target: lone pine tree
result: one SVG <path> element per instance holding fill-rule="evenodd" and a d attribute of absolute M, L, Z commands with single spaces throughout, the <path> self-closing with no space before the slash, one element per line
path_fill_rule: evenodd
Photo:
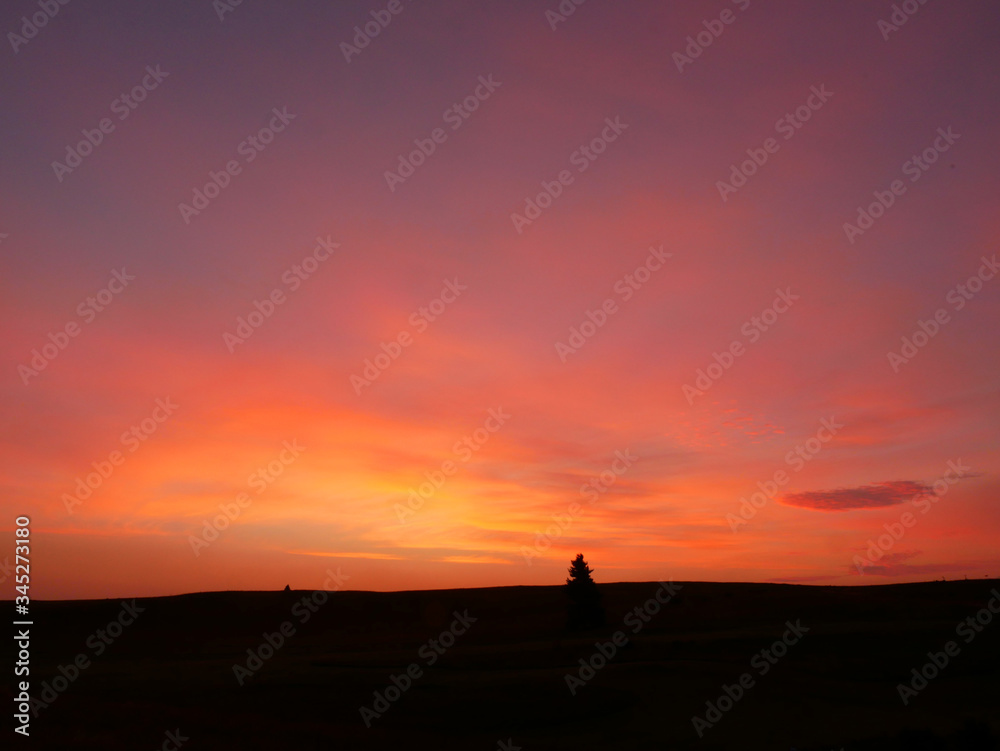
<path fill-rule="evenodd" d="M 591 575 L 593 571 L 584 560 L 583 554 L 578 554 L 571 564 L 569 571 L 569 576 L 566 580 L 566 591 L 569 599 L 568 614 L 568 626 L 572 629 L 599 627 L 604 625 L 604 612 L 600 603 L 601 595 Z"/>

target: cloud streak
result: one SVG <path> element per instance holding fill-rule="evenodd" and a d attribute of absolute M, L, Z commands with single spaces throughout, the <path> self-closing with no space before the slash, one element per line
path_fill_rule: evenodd
<path fill-rule="evenodd" d="M 843 511 L 857 509 L 879 508 L 901 504 L 917 496 L 932 492 L 931 487 L 921 482 L 905 480 L 896 480 L 849 488 L 840 488 L 831 490 L 809 491 L 785 495 L 780 501 L 786 505 L 822 511 Z"/>

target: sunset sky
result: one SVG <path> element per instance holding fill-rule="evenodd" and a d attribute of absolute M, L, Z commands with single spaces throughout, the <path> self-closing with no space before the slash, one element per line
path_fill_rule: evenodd
<path fill-rule="evenodd" d="M 69 3 L 31 37 L 13 40 L 39 5 L 18 0 L 0 14 L 6 44 L 0 86 L 0 261 L 2 269 L 2 528 L 12 541 L 15 516 L 32 517 L 32 595 L 42 599 L 134 596 L 228 589 L 318 588 L 339 567 L 351 589 L 387 590 L 561 583 L 572 556 L 583 551 L 598 580 L 706 580 L 857 584 L 1000 575 L 998 269 L 1000 165 L 1000 6 L 987 0 L 930 1 L 893 29 L 891 2 L 586 2 L 560 19 L 557 2 L 243 3 L 222 14 L 210 1 Z M 907 512 L 915 522 L 861 576 L 854 561 Z M 786 479 L 754 514 L 741 502 L 777 475 Z M 380 32 L 366 43 L 354 28 L 371 22 Z M 419 505 L 410 492 L 444 479 Z"/>

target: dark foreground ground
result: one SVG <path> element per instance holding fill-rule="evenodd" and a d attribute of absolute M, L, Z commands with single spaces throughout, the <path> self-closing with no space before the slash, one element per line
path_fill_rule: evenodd
<path fill-rule="evenodd" d="M 224 592 L 135 600 L 141 611 L 125 628 L 108 627 L 123 611 L 119 600 L 32 603 L 32 692 L 37 699 L 45 681 L 63 689 L 32 721 L 29 742 L 7 730 L 11 748 L 94 749 L 175 749 L 178 730 L 183 749 L 524 749 L 818 749 L 992 749 L 1000 730 L 1000 614 L 985 626 L 955 628 L 986 605 L 1000 582 L 981 580 L 847 588 L 780 585 L 688 583 L 647 623 L 626 614 L 655 595 L 659 583 L 602 584 L 608 619 L 606 628 L 572 635 L 565 630 L 565 604 L 559 587 L 524 587 L 391 593 L 335 592 L 312 612 L 300 602 L 312 592 Z M 631 639 L 573 696 L 564 680 L 620 629 Z M 905 707 L 896 687 L 952 640 L 958 651 Z M 754 682 L 699 738 L 692 721 L 746 672 Z M 414 662 L 422 673 L 366 727 L 360 711 Z M 279 633 L 283 622 L 295 632 L 239 686 L 232 666 L 248 667 L 248 649 L 268 655 L 263 634 Z M 775 663 L 758 654 L 785 633 L 789 620 L 809 629 Z M 448 649 L 427 644 L 452 625 L 455 611 L 475 619 Z M 81 653 L 89 663 L 71 680 L 56 681 L 59 665 L 68 668 Z M 4 682 L 4 705 L 14 705 L 9 679 Z"/>

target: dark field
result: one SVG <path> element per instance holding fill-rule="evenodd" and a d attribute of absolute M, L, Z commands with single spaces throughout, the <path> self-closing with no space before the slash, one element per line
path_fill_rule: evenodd
<path fill-rule="evenodd" d="M 106 626 L 123 612 L 120 600 L 32 603 L 32 698 L 81 652 L 91 663 L 32 721 L 30 742 L 14 735 L 14 747 L 82 749 L 157 749 L 178 729 L 186 749 L 671 749 L 990 749 L 1000 732 L 1000 623 L 955 628 L 988 604 L 996 579 L 848 588 L 759 584 L 688 583 L 646 623 L 626 615 L 661 589 L 658 583 L 601 584 L 608 626 L 579 634 L 567 632 L 564 593 L 556 586 L 386 593 L 334 592 L 311 613 L 300 601 L 312 592 L 223 592 L 135 600 L 139 615 L 113 640 Z M 631 639 L 573 696 L 564 679 L 619 629 Z M 953 640 L 959 650 L 905 707 L 896 687 Z M 699 739 L 691 720 L 749 672 L 755 682 Z M 415 663 L 422 673 L 367 728 L 359 711 Z M 234 670 L 287 622 L 283 645 L 239 686 Z M 783 636 L 788 620 L 809 629 L 780 659 L 752 658 Z M 452 625 L 455 611 L 475 619 L 448 649 L 427 644 Z M 13 697 L 5 681 L 7 706 Z"/>

